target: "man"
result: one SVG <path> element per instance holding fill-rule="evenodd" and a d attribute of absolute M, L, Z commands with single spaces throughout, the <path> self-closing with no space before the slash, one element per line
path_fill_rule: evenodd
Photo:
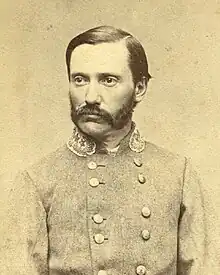
<path fill-rule="evenodd" d="M 143 47 L 131 34 L 112 27 L 102 26 L 87 31 L 77 36 L 69 43 L 66 53 L 66 59 L 69 81 L 69 95 L 71 107 L 71 116 L 75 126 L 73 133 L 66 145 L 20 174 L 10 188 L 8 199 L 8 207 L 2 248 L 3 264 L 3 274 L 48 274 L 52 275 L 71 274 L 123 275 L 203 274 L 205 239 L 203 200 L 198 179 L 192 170 L 188 160 L 145 141 L 132 120 L 132 114 L 135 107 L 144 97 L 150 77 L 146 56 Z"/>

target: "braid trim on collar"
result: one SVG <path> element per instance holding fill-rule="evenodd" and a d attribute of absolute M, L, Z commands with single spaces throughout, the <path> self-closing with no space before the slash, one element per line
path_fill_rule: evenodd
<path fill-rule="evenodd" d="M 97 146 L 94 140 L 83 133 L 76 127 L 74 127 L 73 132 L 71 136 L 67 142 L 67 146 L 69 150 L 76 154 L 76 155 L 84 157 L 88 156 L 93 155 L 96 151 Z M 128 144 L 129 148 L 133 151 L 138 153 L 142 152 L 145 148 L 146 143 L 144 138 L 140 133 L 136 126 L 134 126 L 134 128 L 130 136 Z"/>

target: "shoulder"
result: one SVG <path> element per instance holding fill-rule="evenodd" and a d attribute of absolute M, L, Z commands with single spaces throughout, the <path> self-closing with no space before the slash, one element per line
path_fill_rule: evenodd
<path fill-rule="evenodd" d="M 166 172 L 167 171 L 174 173 L 176 172 L 181 174 L 184 173 L 185 168 L 188 158 L 177 153 L 171 151 L 167 149 L 150 142 L 146 142 L 146 146 L 144 152 L 144 156 L 151 165 L 157 169 L 161 169 Z"/>
<path fill-rule="evenodd" d="M 187 191 L 195 189 L 201 188 L 200 184 L 200 180 L 196 170 L 194 168 L 190 157 L 183 156 L 177 153 L 172 152 L 164 148 L 149 142 L 147 142 L 146 147 L 144 153 L 145 158 L 147 161 L 149 169 L 159 176 L 156 177 L 162 177 L 165 183 L 168 178 L 170 182 L 175 182 L 175 179 L 178 179 L 181 189 Z M 168 186 L 171 187 L 170 183 Z"/>
<path fill-rule="evenodd" d="M 73 164 L 76 160 L 73 155 L 68 149 L 66 145 L 63 145 L 56 150 L 48 154 L 27 168 L 27 171 L 32 174 L 37 174 L 41 171 L 41 174 L 58 172 L 61 168 L 66 167 L 67 167 L 71 164 Z"/>
<path fill-rule="evenodd" d="M 65 174 L 69 172 L 69 170 L 73 168 L 77 162 L 81 160 L 67 148 L 66 144 L 63 145 L 56 150 L 43 157 L 38 161 L 33 164 L 26 169 L 26 170 L 32 179 L 36 180 L 40 180 L 40 178 L 51 179 L 59 177 L 65 177 Z"/>
<path fill-rule="evenodd" d="M 23 171 L 28 175 L 39 194 L 45 206 L 49 205 L 52 198 L 55 190 L 58 183 L 63 182 L 68 178 L 69 174 L 73 173 L 74 168 L 77 162 L 82 160 L 78 159 L 76 155 L 69 150 L 65 144 L 53 152 L 45 156 L 35 163 L 25 169 L 27 170 Z"/>

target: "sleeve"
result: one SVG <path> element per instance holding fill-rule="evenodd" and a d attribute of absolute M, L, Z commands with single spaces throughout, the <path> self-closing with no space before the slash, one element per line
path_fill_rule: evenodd
<path fill-rule="evenodd" d="M 200 275 L 204 274 L 205 267 L 206 253 L 206 227 L 204 207 L 203 194 L 200 182 L 195 171 L 192 170 L 190 162 L 186 158 L 185 167 L 183 184 L 182 195 L 182 199 L 180 215 L 179 221 L 178 244 L 178 262 L 177 275 Z"/>
<path fill-rule="evenodd" d="M 46 216 L 46 212 L 41 201 L 39 194 L 28 173 L 26 172 L 22 172 L 13 179 L 5 178 L 3 177 L 0 182 L 1 193 L 0 228 L 0 254 L 1 274 L 6 275 L 48 275 L 48 265 L 47 261 L 48 249 L 48 242 Z"/>

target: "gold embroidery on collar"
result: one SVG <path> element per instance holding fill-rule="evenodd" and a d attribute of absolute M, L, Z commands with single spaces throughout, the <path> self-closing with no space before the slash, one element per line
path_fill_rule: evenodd
<path fill-rule="evenodd" d="M 74 153 L 79 156 L 81 156 L 86 157 L 86 156 L 94 154 L 96 151 L 96 145 L 95 141 L 91 138 L 82 133 L 77 127 L 74 127 L 72 135 L 70 138 L 67 143 L 67 147 Z M 141 135 L 138 129 L 137 130 L 136 126 L 131 134 L 129 141 L 129 148 L 133 151 L 139 153 L 143 151 L 145 147 L 145 140 Z"/>
<path fill-rule="evenodd" d="M 79 131 L 77 127 L 74 127 L 72 135 L 68 141 L 67 143 L 67 147 L 74 153 L 79 156 L 85 156 L 94 154 L 96 150 L 96 143 L 90 138 Z"/>
<path fill-rule="evenodd" d="M 145 148 L 146 143 L 144 137 L 142 137 L 138 129 L 137 130 L 136 126 L 130 137 L 129 144 L 130 149 L 135 152 L 139 153 L 143 151 Z"/>

